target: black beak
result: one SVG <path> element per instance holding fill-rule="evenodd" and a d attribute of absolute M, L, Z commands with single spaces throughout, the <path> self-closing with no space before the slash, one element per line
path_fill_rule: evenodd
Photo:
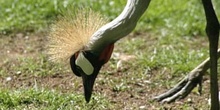
<path fill-rule="evenodd" d="M 94 69 L 93 73 L 89 75 L 85 74 L 81 68 L 77 65 L 75 64 L 76 56 L 74 55 L 70 58 L 70 62 L 71 68 L 74 74 L 80 77 L 82 77 L 84 89 L 84 93 L 85 99 L 87 103 L 90 101 L 93 89 L 93 86 L 96 78 L 99 72 L 99 71 L 104 63 L 104 61 L 99 61 L 98 57 L 95 56 L 91 53 L 87 51 L 86 51 L 84 52 L 83 53 L 84 57 L 91 63 L 94 68 Z"/>
<path fill-rule="evenodd" d="M 85 99 L 87 103 L 90 101 L 93 89 L 93 86 L 98 73 L 97 71 L 96 73 L 94 73 L 91 75 L 85 75 L 87 74 L 82 75 L 83 84 L 84 88 L 84 93 Z"/>

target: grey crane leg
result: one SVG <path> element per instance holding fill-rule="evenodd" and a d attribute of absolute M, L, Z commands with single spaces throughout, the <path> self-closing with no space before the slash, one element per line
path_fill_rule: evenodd
<path fill-rule="evenodd" d="M 204 74 L 210 67 L 210 58 L 208 58 L 205 60 L 195 68 L 184 78 L 176 85 L 171 89 L 164 93 L 153 98 L 155 99 L 153 100 L 160 101 L 163 103 L 169 103 L 175 101 L 177 99 L 181 99 L 186 97 L 192 90 L 192 89 L 198 85 L 199 85 L 199 93 L 201 93 L 202 89 L 202 85 L 201 81 Z M 220 48 L 218 51 L 218 59 L 220 56 Z"/>
<path fill-rule="evenodd" d="M 202 0 L 203 5 L 204 7 L 206 18 L 207 23 L 206 27 L 206 31 L 209 41 L 210 59 L 207 59 L 193 70 L 190 72 L 188 76 L 187 76 L 173 88 L 166 92 L 154 98 L 155 100 L 168 103 L 173 101 L 177 99 L 186 97 L 198 83 L 200 86 L 200 93 L 201 91 L 201 82 L 204 71 L 205 73 L 210 66 L 210 78 L 211 82 L 210 84 L 211 88 L 210 93 L 211 91 L 211 110 L 219 110 L 218 88 L 217 69 L 217 60 L 220 52 L 216 50 L 218 49 L 219 32 L 219 28 L 220 28 L 218 20 L 214 10 L 212 4 L 211 0 Z"/>

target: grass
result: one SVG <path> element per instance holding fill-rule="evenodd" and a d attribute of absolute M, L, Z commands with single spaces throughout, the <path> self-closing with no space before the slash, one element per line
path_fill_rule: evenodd
<path fill-rule="evenodd" d="M 53 109 L 51 110 L 57 109 L 55 110 L 59 109 L 63 110 L 64 109 L 72 109 L 74 105 L 75 110 L 76 108 L 80 109 L 82 105 L 83 107 L 84 105 L 84 109 L 93 109 L 97 107 L 98 105 L 100 110 L 101 109 L 105 109 L 104 108 L 106 105 L 107 100 L 106 100 L 102 97 L 95 97 L 96 101 L 93 101 L 89 104 L 85 104 L 87 103 L 83 100 L 83 96 L 78 94 L 62 94 L 58 92 L 54 91 L 47 90 L 29 89 L 22 89 L 20 90 L 14 91 L 12 92 L 8 90 L 1 90 L 0 93 L 1 99 L 0 97 L 1 105 L 0 103 L 1 109 L 1 110 L 10 109 L 15 109 L 13 108 L 20 109 L 45 109 Z M 103 101 L 98 101 L 98 100 L 102 100 Z M 100 105 L 101 105 L 103 106 L 99 106 Z"/>
<path fill-rule="evenodd" d="M 111 20 L 115 18 L 122 11 L 123 7 L 127 2 L 123 0 L 106 1 L 92 0 L 94 1 L 79 0 L 72 0 L 60 1 L 56 0 L 52 1 L 48 0 L 43 1 L 35 0 L 20 0 L 19 2 L 15 0 L 10 0 L 6 1 L 0 1 L 2 5 L 1 8 L 0 21 L 1 19 L 0 26 L 0 31 L 4 33 L 28 31 L 44 30 L 47 25 L 51 23 L 56 17 L 58 15 L 64 10 L 70 7 L 89 7 L 104 14 L 106 16 Z M 182 0 L 181 2 L 177 1 L 174 2 L 171 0 L 166 1 L 161 0 L 157 1 L 152 1 L 147 12 L 142 18 L 137 26 L 136 30 L 143 31 L 148 30 L 155 31 L 159 33 L 163 32 L 165 35 L 167 31 L 183 36 L 192 36 L 204 34 L 205 18 L 200 16 L 204 15 L 202 8 L 202 5 L 200 1 L 201 0 L 191 1 Z M 220 1 L 215 0 L 215 4 L 217 7 Z M 217 10 L 217 14 L 220 15 L 220 11 Z M 175 15 L 177 14 L 177 16 L 172 16 L 171 13 Z M 175 26 L 171 24 L 175 22 Z M 160 4 L 158 7 L 158 2 Z"/>
<path fill-rule="evenodd" d="M 87 104 L 83 97 L 83 91 L 81 79 L 73 75 L 68 65 L 52 64 L 44 54 L 45 48 L 45 36 L 47 36 L 50 24 L 54 22 L 59 15 L 70 7 L 89 7 L 101 13 L 106 16 L 111 20 L 115 18 L 121 11 L 126 3 L 126 0 L 116 0 L 112 1 L 96 0 L 89 1 L 85 0 L 69 0 L 63 1 L 53 0 L 55 1 L 47 0 L 42 1 L 36 0 L 8 0 L 6 1 L 0 1 L 1 6 L 0 23 L 0 51 L 0 109 L 33 109 L 67 109 L 65 110 L 74 109 L 150 109 L 154 110 L 175 109 L 181 109 L 186 110 L 195 108 L 205 110 L 209 108 L 207 101 L 209 97 L 209 80 L 206 75 L 203 82 L 204 89 L 202 96 L 197 95 L 196 88 L 186 99 L 176 101 L 175 103 L 162 105 L 156 102 L 152 101 L 152 97 L 161 93 L 171 88 L 183 77 L 191 70 L 201 62 L 208 56 L 208 46 L 207 39 L 204 32 L 205 22 L 202 6 L 199 0 L 191 1 L 184 0 L 180 1 L 167 0 L 167 1 L 162 0 L 152 1 L 148 9 L 139 22 L 136 29 L 130 35 L 116 43 L 114 52 L 110 61 L 102 69 L 96 81 L 93 97 L 91 102 Z M 220 1 L 214 0 L 216 6 L 219 6 Z M 219 17 L 220 11 L 216 8 Z"/>
<path fill-rule="evenodd" d="M 29 31 L 44 30 L 46 26 L 54 21 L 57 15 L 61 14 L 62 11 L 71 6 L 75 7 L 79 7 L 88 6 L 88 3 L 90 4 L 90 2 L 86 3 L 88 2 L 85 0 L 68 0 L 64 1 L 54 0 L 53 1 L 47 0 L 43 1 L 37 0 L 19 0 L 21 1 L 13 0 L 10 0 L 6 1 L 0 1 L 1 5 L 1 9 L 0 20 L 1 20 L 0 25 L 0 31 L 5 34 L 15 32 L 22 32 Z M 93 5 L 96 6 L 96 10 L 103 3 L 107 5 L 109 3 L 106 1 L 104 2 L 98 2 L 98 5 Z M 98 1 L 92 1 L 91 5 L 95 4 Z M 106 7 L 105 9 L 101 9 L 106 12 Z M 113 14 L 115 15 L 114 18 L 117 14 Z M 113 13 L 109 13 L 109 15 L 111 14 Z"/>

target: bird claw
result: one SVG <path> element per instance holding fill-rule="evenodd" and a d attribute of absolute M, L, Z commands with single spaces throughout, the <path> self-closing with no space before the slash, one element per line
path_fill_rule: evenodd
<path fill-rule="evenodd" d="M 173 102 L 178 99 L 182 99 L 186 97 L 193 89 L 194 88 L 198 85 L 199 87 L 198 91 L 201 95 L 202 87 L 202 79 L 203 73 L 202 69 L 197 69 L 197 71 L 194 70 L 190 72 L 190 74 L 186 76 L 183 80 L 180 81 L 177 85 L 166 92 L 153 98 L 153 100 L 155 100 L 162 103 L 169 103 Z"/>
<path fill-rule="evenodd" d="M 208 58 L 205 60 L 189 73 L 184 79 L 180 81 L 177 85 L 166 92 L 153 98 L 156 101 L 163 103 L 169 103 L 173 102 L 177 99 L 182 99 L 186 97 L 193 89 L 194 88 L 198 85 L 199 86 L 198 89 L 199 94 L 203 93 L 202 92 L 202 78 L 204 74 L 210 67 L 210 59 Z M 218 59 L 220 56 L 220 49 L 218 49 Z"/>

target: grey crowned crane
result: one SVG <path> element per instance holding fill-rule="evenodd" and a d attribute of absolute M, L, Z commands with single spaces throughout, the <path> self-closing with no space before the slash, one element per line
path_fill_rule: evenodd
<path fill-rule="evenodd" d="M 151 0 L 127 0 L 127 3 L 124 9 L 120 15 L 112 21 L 106 24 L 106 20 L 99 14 L 95 13 L 91 11 L 87 12 L 81 11 L 74 19 L 70 19 L 71 17 L 64 17 L 53 26 L 49 39 L 49 54 L 51 55 L 51 59 L 55 61 L 61 59 L 69 62 L 72 70 L 75 75 L 82 77 L 84 89 L 84 95 L 87 102 L 89 102 L 91 97 L 95 80 L 102 66 L 109 60 L 113 50 L 115 42 L 129 34 L 136 26 L 137 22 L 146 10 Z M 211 81 L 211 110 L 218 110 L 219 107 L 218 98 L 217 67 L 217 61 L 218 57 L 217 53 L 219 32 L 219 23 L 214 10 L 212 4 L 211 0 L 202 0 L 203 5 L 204 7 L 207 24 L 206 28 L 206 32 L 209 39 L 210 45 L 210 59 L 206 60 L 193 70 L 190 73 L 187 77 L 186 77 L 178 84 L 176 86 L 165 93 L 155 97 L 155 100 L 165 102 L 171 102 L 179 98 L 183 98 L 187 96 L 191 91 L 194 87 L 201 83 L 201 81 L 203 74 L 210 66 L 211 70 L 211 75 L 210 73 Z"/>

